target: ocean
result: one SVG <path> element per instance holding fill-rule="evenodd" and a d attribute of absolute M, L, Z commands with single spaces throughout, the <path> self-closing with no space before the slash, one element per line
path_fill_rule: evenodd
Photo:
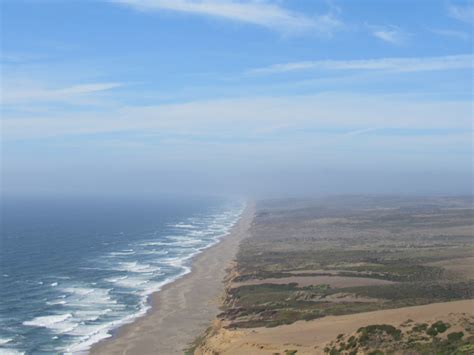
<path fill-rule="evenodd" d="M 90 199 L 86 198 L 64 199 L 32 199 L 6 198 L 2 199 L 0 250 L 0 354 L 83 353 L 94 343 L 109 336 L 111 330 L 144 314 L 149 307 L 147 299 L 150 294 L 190 271 L 192 257 L 215 243 L 229 232 L 242 213 L 245 203 L 241 200 L 195 197 L 164 197 L 153 199 Z"/>

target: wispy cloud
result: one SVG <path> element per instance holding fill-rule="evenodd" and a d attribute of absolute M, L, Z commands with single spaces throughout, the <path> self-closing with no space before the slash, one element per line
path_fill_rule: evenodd
<path fill-rule="evenodd" d="M 13 104 L 39 102 L 62 102 L 69 101 L 74 98 L 83 97 L 92 94 L 116 88 L 123 86 L 123 84 L 114 82 L 110 83 L 96 83 L 82 84 L 61 88 L 54 89 L 42 87 L 31 83 L 25 83 L 17 82 L 15 83 L 3 83 L 0 98 L 1 104 Z"/>
<path fill-rule="evenodd" d="M 6 53 L 4 50 L 0 55 L 0 64 L 4 65 L 5 64 L 20 64 L 22 63 L 34 61 L 46 59 L 49 58 L 45 55 L 41 55 L 37 54 L 12 52 Z"/>
<path fill-rule="evenodd" d="M 438 35 L 447 37 L 452 38 L 454 38 L 462 40 L 469 40 L 470 37 L 469 34 L 463 31 L 452 30 L 446 29 L 430 29 L 431 32 Z"/>
<path fill-rule="evenodd" d="M 380 128 L 364 128 L 362 129 L 354 130 L 346 133 L 343 135 L 348 136 L 356 136 L 361 135 L 366 133 L 370 133 L 378 130 Z"/>
<path fill-rule="evenodd" d="M 200 15 L 209 16 L 241 22 L 247 23 L 260 26 L 279 31 L 292 33 L 305 32 L 317 32 L 321 34 L 330 34 L 336 29 L 341 26 L 341 22 L 331 13 L 321 15 L 312 17 L 299 13 L 293 12 L 267 0 L 247 0 L 243 1 L 231 0 L 109 0 L 112 2 L 130 6 L 135 9 L 143 11 L 158 11 L 165 10 Z"/>
<path fill-rule="evenodd" d="M 320 95 L 300 96 L 233 98 L 219 100 L 195 101 L 173 104 L 149 106 L 125 106 L 103 112 L 73 112 L 53 111 L 44 117 L 29 117 L 28 113 L 21 117 L 7 116 L 3 118 L 3 139 L 18 139 L 120 132 L 141 132 L 145 134 L 172 134 L 184 136 L 194 135 L 237 136 L 256 138 L 279 131 L 333 128 L 342 128 L 351 130 L 353 136 L 386 127 L 395 128 L 444 129 L 442 128 L 462 129 L 471 128 L 471 103 L 467 101 L 414 101 L 411 97 L 375 95 L 347 95 L 321 94 Z"/>
<path fill-rule="evenodd" d="M 448 12 L 449 16 L 460 21 L 468 23 L 474 23 L 474 6 L 469 4 L 464 5 L 460 5 L 450 4 L 448 7 Z"/>
<path fill-rule="evenodd" d="M 384 27 L 378 26 L 370 26 L 372 33 L 372 35 L 378 39 L 391 44 L 399 45 L 405 43 L 407 39 L 408 34 L 403 31 L 399 28 L 395 26 Z"/>
<path fill-rule="evenodd" d="M 469 53 L 464 55 L 460 55 L 433 57 L 386 58 L 361 60 L 334 60 L 306 61 L 277 64 L 266 67 L 249 70 L 247 74 L 271 74 L 291 72 L 305 70 L 367 70 L 390 71 L 404 72 L 448 70 L 459 69 L 468 69 L 473 67 L 473 61 L 474 57 Z"/>

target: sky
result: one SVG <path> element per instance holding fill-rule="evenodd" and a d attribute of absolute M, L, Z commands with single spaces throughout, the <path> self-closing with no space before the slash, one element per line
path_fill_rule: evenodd
<path fill-rule="evenodd" d="M 439 0 L 57 0 L 1 0 L 1 193 L 16 195 L 100 195 L 174 193 L 225 193 L 260 196 L 315 195 L 356 193 L 451 194 L 472 193 L 473 163 L 472 119 L 474 2 L 470 1 Z"/>

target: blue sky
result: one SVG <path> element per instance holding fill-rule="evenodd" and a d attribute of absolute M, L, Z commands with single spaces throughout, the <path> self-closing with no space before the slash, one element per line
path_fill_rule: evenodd
<path fill-rule="evenodd" d="M 472 1 L 424 0 L 407 1 L 225 0 L 129 0 L 93 1 L 3 0 L 1 4 L 2 126 L 2 189 L 4 193 L 43 193 L 200 191 L 217 190 L 245 193 L 285 191 L 290 193 L 385 192 L 465 193 L 472 189 L 472 44 L 474 9 Z"/>

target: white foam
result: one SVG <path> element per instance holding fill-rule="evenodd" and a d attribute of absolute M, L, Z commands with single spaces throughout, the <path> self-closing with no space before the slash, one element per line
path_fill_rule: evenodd
<path fill-rule="evenodd" d="M 115 304 L 118 302 L 112 299 L 109 293 L 111 289 L 96 288 L 76 287 L 70 287 L 63 290 L 71 295 L 67 299 L 67 305 L 69 306 L 81 308 L 90 307 L 94 307 L 97 305 L 106 305 Z"/>
<path fill-rule="evenodd" d="M 111 256 L 123 256 L 136 254 L 134 250 L 123 250 L 125 251 L 111 252 L 108 254 Z"/>
<path fill-rule="evenodd" d="M 83 310 L 75 311 L 74 314 L 74 318 L 78 318 L 82 321 L 93 321 L 98 319 L 99 317 L 104 315 L 112 311 L 112 309 L 108 308 L 103 310 L 102 309 L 94 310 Z M 73 335 L 75 332 L 74 330 Z"/>
<path fill-rule="evenodd" d="M 141 255 L 154 255 L 158 256 L 161 255 L 165 255 L 169 254 L 169 251 L 158 250 L 152 249 L 153 250 L 149 250 L 141 252 Z"/>
<path fill-rule="evenodd" d="M 208 234 L 208 231 L 197 230 L 193 230 L 188 233 L 189 236 L 203 236 Z"/>
<path fill-rule="evenodd" d="M 141 287 L 149 282 L 149 281 L 150 280 L 137 277 L 126 277 L 128 278 L 118 280 L 114 283 L 117 285 L 121 287 L 128 288 L 141 288 Z"/>
<path fill-rule="evenodd" d="M 135 261 L 131 262 L 120 262 L 119 265 L 121 266 L 120 270 L 137 273 L 148 273 L 152 272 L 159 271 L 159 268 L 151 266 L 150 264 L 142 264 Z"/>
<path fill-rule="evenodd" d="M 89 294 L 94 292 L 94 289 L 90 288 L 80 287 L 67 287 L 69 288 L 65 288 L 64 291 L 69 293 L 74 294 L 81 295 L 81 296 Z"/>
<path fill-rule="evenodd" d="M 0 346 L 8 343 L 12 341 L 14 339 L 10 338 L 0 338 Z"/>
<path fill-rule="evenodd" d="M 2 350 L 0 347 L 0 355 L 16 355 L 25 354 L 25 352 L 23 352 L 13 349 L 7 349 L 3 348 Z"/>
<path fill-rule="evenodd" d="M 58 282 L 54 282 L 49 285 L 53 287 L 54 287 L 58 286 Z"/>
<path fill-rule="evenodd" d="M 183 265 L 183 258 L 179 257 L 174 257 L 176 258 L 170 258 L 161 260 L 162 263 L 172 266 L 179 267 Z"/>
<path fill-rule="evenodd" d="M 98 342 L 103 339 L 111 337 L 109 331 L 122 325 L 132 322 L 136 318 L 144 315 L 150 306 L 146 303 L 145 298 L 142 301 L 142 306 L 138 312 L 134 314 L 131 314 L 119 320 L 114 321 L 107 323 L 95 326 L 87 326 L 89 333 L 84 328 L 82 331 L 87 333 L 87 335 L 83 336 L 75 343 L 71 345 L 66 349 L 65 354 L 86 354 L 92 345 Z"/>
<path fill-rule="evenodd" d="M 175 242 L 168 243 L 168 245 L 175 246 L 192 246 L 203 243 L 203 241 L 199 239 L 190 238 L 188 237 L 177 236 L 169 238 L 175 241 Z"/>
<path fill-rule="evenodd" d="M 168 243 L 161 241 L 152 241 L 154 242 L 149 242 L 141 243 L 140 246 L 148 247 L 149 246 L 164 246 L 168 245 Z"/>
<path fill-rule="evenodd" d="M 192 229 L 196 228 L 195 226 L 190 224 L 179 223 L 177 224 L 171 225 L 171 227 L 178 228 L 188 229 Z"/>
<path fill-rule="evenodd" d="M 66 314 L 54 315 L 37 317 L 29 321 L 26 321 L 22 323 L 25 325 L 41 327 L 47 327 L 54 324 L 62 322 L 72 317 L 72 314 L 68 313 Z"/>
<path fill-rule="evenodd" d="M 49 305 L 61 305 L 66 304 L 66 301 L 62 299 L 58 300 L 48 301 L 46 303 Z"/>
<path fill-rule="evenodd" d="M 122 280 L 127 278 L 129 276 L 121 276 L 123 277 L 109 278 L 105 279 L 106 282 L 116 283 L 117 281 Z"/>
<path fill-rule="evenodd" d="M 74 329 L 77 325 L 77 323 L 69 321 L 73 314 L 68 313 L 66 314 L 54 315 L 37 317 L 29 321 L 23 322 L 23 325 L 47 328 L 52 330 L 58 333 L 66 333 Z"/>

